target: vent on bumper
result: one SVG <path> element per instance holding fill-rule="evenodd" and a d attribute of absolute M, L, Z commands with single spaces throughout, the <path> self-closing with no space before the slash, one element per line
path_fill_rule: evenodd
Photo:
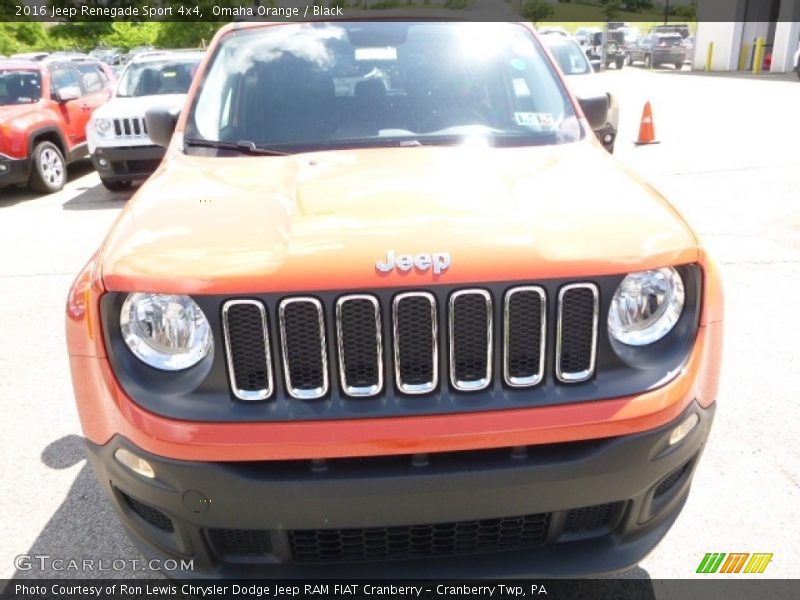
<path fill-rule="evenodd" d="M 453 556 L 478 552 L 534 546 L 544 543 L 546 539 L 550 520 L 549 514 L 534 514 L 525 516 L 409 526 L 320 530 L 299 530 L 289 531 L 289 539 L 293 559 L 297 562 L 325 562 L 379 560 L 422 557 Z"/>
<path fill-rule="evenodd" d="M 378 396 L 390 385 L 403 396 L 433 393 L 440 387 L 440 370 L 446 373 L 447 382 L 454 391 L 468 393 L 486 389 L 499 382 L 513 388 L 535 387 L 545 379 L 547 344 L 547 293 L 540 286 L 520 286 L 509 289 L 501 296 L 502 308 L 496 308 L 491 291 L 480 289 L 454 290 L 441 300 L 428 291 L 399 292 L 384 306 L 375 294 L 340 295 L 331 306 L 314 297 L 290 297 L 278 302 L 277 318 L 281 348 L 274 370 L 283 371 L 286 395 L 303 401 L 327 396 L 331 381 L 338 381 L 343 396 L 367 398 Z M 265 399 L 273 395 L 273 359 L 270 353 L 268 307 L 259 300 L 231 300 L 223 303 L 223 325 L 228 369 L 233 395 L 240 399 Z M 561 384 L 576 384 L 594 376 L 600 292 L 593 283 L 563 285 L 558 294 L 555 354 L 556 377 Z M 326 336 L 335 337 L 330 346 Z"/>
<path fill-rule="evenodd" d="M 148 523 L 161 530 L 167 532 L 174 532 L 174 527 L 173 522 L 169 517 L 159 510 L 141 501 L 135 499 L 120 491 L 118 492 L 131 511 Z"/>
<path fill-rule="evenodd" d="M 224 557 L 248 557 L 268 555 L 272 552 L 272 547 L 269 530 L 221 529 L 213 529 L 208 531 L 210 540 L 217 553 Z"/>

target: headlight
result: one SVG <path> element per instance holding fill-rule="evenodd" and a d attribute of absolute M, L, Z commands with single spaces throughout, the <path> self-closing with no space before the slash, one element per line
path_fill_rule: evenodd
<path fill-rule="evenodd" d="M 99 118 L 94 121 L 94 126 L 97 133 L 101 136 L 106 136 L 110 132 L 111 128 L 111 120 L 103 118 Z"/>
<path fill-rule="evenodd" d="M 189 296 L 136 293 L 128 295 L 122 307 L 120 321 L 123 338 L 134 355 L 150 366 L 161 370 L 176 371 L 189 368 L 203 359 L 212 348 L 212 334 L 207 319 L 198 305 Z"/>
<path fill-rule="evenodd" d="M 653 343 L 661 339 L 671 331 L 680 317 L 684 306 L 685 294 L 683 282 L 678 272 L 672 267 L 634 273 L 625 277 L 617 289 L 610 307 L 608 321 L 608 328 L 610 335 L 621 343 L 634 346 L 641 346 Z"/>

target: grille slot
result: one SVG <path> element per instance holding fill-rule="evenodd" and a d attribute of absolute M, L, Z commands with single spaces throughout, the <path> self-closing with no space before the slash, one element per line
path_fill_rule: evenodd
<path fill-rule="evenodd" d="M 599 295 L 597 287 L 590 283 L 578 283 L 562 287 L 559 293 L 556 353 L 556 376 L 564 383 L 575 383 L 588 380 L 594 372 L 596 355 L 598 315 L 599 311 Z"/>
<path fill-rule="evenodd" d="M 486 290 L 474 289 L 456 291 L 450 296 L 449 307 L 450 376 L 452 385 L 457 389 L 463 391 L 478 390 L 486 388 L 491 381 L 492 369 L 492 302 L 490 294 Z"/>
<path fill-rule="evenodd" d="M 543 288 L 537 286 L 516 287 L 506 292 L 504 304 L 504 378 L 506 383 L 513 387 L 523 387 L 534 386 L 543 380 L 544 370 L 546 325 L 546 296 Z"/>
<path fill-rule="evenodd" d="M 422 394 L 434 390 L 438 384 L 438 336 L 436 300 L 432 294 L 425 292 L 407 292 L 396 295 L 393 302 L 394 347 L 396 385 L 401 392 L 409 394 Z"/>
<path fill-rule="evenodd" d="M 170 532 L 174 532 L 174 525 L 170 518 L 161 511 L 141 501 L 135 499 L 120 491 L 119 493 L 131 510 L 145 521 L 155 527 L 163 531 Z"/>
<path fill-rule="evenodd" d="M 618 510 L 622 503 L 616 502 L 585 507 L 569 510 L 566 515 L 564 531 L 568 533 L 583 533 L 595 531 L 608 527 L 611 523 L 613 518 L 618 514 Z"/>
<path fill-rule="evenodd" d="M 320 301 L 311 297 L 294 297 L 282 301 L 279 306 L 279 316 L 282 345 L 282 354 L 287 390 L 291 396 L 300 399 L 316 399 L 325 395 L 329 387 L 325 329 L 323 311 Z"/>
<path fill-rule="evenodd" d="M 550 514 L 534 514 L 522 516 L 431 524 L 389 527 L 317 530 L 294 530 L 288 532 L 293 559 L 301 563 L 399 559 L 415 557 L 429 557 L 452 556 L 496 550 L 531 547 L 543 544 L 546 540 L 550 521 Z"/>
<path fill-rule="evenodd" d="M 223 305 L 222 315 L 224 338 L 228 369 L 233 395 L 242 400 L 263 400 L 269 398 L 273 392 L 272 362 L 269 339 L 267 316 L 263 304 L 253 300 L 231 300 Z"/>
<path fill-rule="evenodd" d="M 380 306 L 375 296 L 365 295 L 348 295 L 338 299 L 336 306 L 336 320 L 339 356 L 339 371 L 343 389 L 349 396 L 369 397 L 378 394 L 383 386 L 383 362 Z"/>
<path fill-rule="evenodd" d="M 212 529 L 208 531 L 209 537 L 215 550 L 219 555 L 233 557 L 252 557 L 268 555 L 272 553 L 272 546 L 269 530 L 222 529 Z"/>

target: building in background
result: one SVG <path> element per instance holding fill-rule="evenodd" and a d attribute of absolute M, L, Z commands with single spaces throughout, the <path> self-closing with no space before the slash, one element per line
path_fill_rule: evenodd
<path fill-rule="evenodd" d="M 697 15 L 697 27 L 693 68 L 700 71 L 706 67 L 709 43 L 714 44 L 710 67 L 712 71 L 752 70 L 756 43 L 759 37 L 765 39 L 764 72 L 785 73 L 793 71 L 794 56 L 800 43 L 800 0 L 727 0 L 723 2 L 716 0 L 698 0 Z"/>

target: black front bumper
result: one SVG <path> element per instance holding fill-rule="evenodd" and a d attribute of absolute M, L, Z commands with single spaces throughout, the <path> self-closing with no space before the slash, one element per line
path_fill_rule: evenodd
<path fill-rule="evenodd" d="M 132 146 L 130 147 L 97 147 L 91 155 L 91 160 L 101 179 L 108 181 L 141 180 L 146 179 L 154 172 L 160 163 L 165 153 L 165 148 L 160 146 Z"/>
<path fill-rule="evenodd" d="M 165 459 L 146 453 L 119 436 L 103 447 L 88 443 L 89 459 L 131 536 L 146 558 L 193 559 L 193 570 L 168 573 L 174 577 L 299 577 L 306 578 L 367 577 L 417 577 L 456 578 L 537 576 L 575 576 L 623 570 L 639 563 L 668 531 L 686 501 L 693 472 L 706 442 L 714 411 L 693 403 L 680 418 L 660 429 L 623 437 L 573 443 L 427 455 L 317 461 L 266 461 L 247 463 L 201 463 Z M 114 459 L 115 450 L 127 448 L 151 464 L 157 479 L 138 477 Z M 700 421 L 684 440 L 670 447 L 670 433 L 693 412 Z"/>
<path fill-rule="evenodd" d="M 3 156 L 0 156 L 0 187 L 17 184 L 25 183 L 29 180 L 31 167 L 31 162 L 29 158 L 21 159 L 14 159 Z"/>

